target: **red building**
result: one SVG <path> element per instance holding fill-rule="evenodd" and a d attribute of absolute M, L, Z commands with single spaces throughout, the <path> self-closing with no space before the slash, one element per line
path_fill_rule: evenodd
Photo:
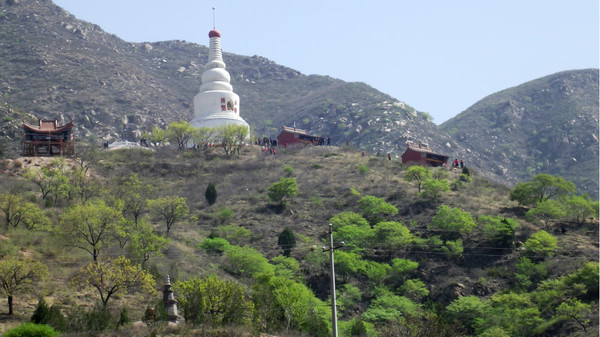
<path fill-rule="evenodd" d="M 23 148 L 22 156 L 52 156 L 56 155 L 67 156 L 75 155 L 75 150 L 72 130 L 73 126 L 73 121 L 59 127 L 57 120 L 43 120 L 39 119 L 39 126 L 33 125 L 23 122 L 24 133 Z"/>
<path fill-rule="evenodd" d="M 448 159 L 449 157 L 444 155 L 435 153 L 428 145 L 429 144 L 420 143 L 416 145 L 412 142 L 408 141 L 407 144 L 407 148 L 405 152 L 401 156 L 403 164 L 413 164 L 425 166 L 435 167 L 442 166 L 443 164 L 447 165 Z"/>
<path fill-rule="evenodd" d="M 302 143 L 303 144 L 308 144 L 319 145 L 319 141 L 323 138 L 318 136 L 309 135 L 306 130 L 299 129 L 292 127 L 282 126 L 282 131 L 277 137 L 277 141 L 280 146 L 286 143 L 289 145 Z"/>

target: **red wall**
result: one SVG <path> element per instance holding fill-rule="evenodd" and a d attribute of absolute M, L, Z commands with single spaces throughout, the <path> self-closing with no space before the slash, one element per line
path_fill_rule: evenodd
<path fill-rule="evenodd" d="M 402 158 L 402 162 L 403 164 L 410 163 L 414 163 L 422 165 L 426 165 L 426 158 L 422 158 L 422 153 L 420 152 L 415 151 L 409 148 L 405 152 L 401 157 Z"/>
<path fill-rule="evenodd" d="M 295 138 L 293 133 L 288 132 L 283 130 L 277 138 L 278 144 L 279 146 L 283 146 L 286 142 L 289 144 L 294 144 L 299 143 L 299 139 Z"/>

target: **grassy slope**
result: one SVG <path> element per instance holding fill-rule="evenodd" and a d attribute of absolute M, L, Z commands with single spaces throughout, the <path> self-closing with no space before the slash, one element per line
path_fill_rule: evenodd
<path fill-rule="evenodd" d="M 239 242 L 256 248 L 269 258 L 280 255 L 281 251 L 277 246 L 277 238 L 285 226 L 306 237 L 292 255 L 301 261 L 304 253 L 312 246 L 320 247 L 327 231 L 328 218 L 341 211 L 356 211 L 358 197 L 351 193 L 351 187 L 363 194 L 383 197 L 399 209 L 398 215 L 391 219 L 403 222 L 416 234 L 427 235 L 427 227 L 440 204 L 426 203 L 418 198 L 416 185 L 402 179 L 406 168 L 397 161 L 389 161 L 383 157 L 361 157 L 359 152 L 349 148 L 330 148 L 280 149 L 277 156 L 269 156 L 256 147 L 245 148 L 238 159 L 215 158 L 207 160 L 200 156 L 190 156 L 164 149 L 155 154 L 145 154 L 132 151 L 106 153 L 94 171 L 106 181 L 135 172 L 144 180 L 158 187 L 160 195 L 178 195 L 187 198 L 192 213 L 199 218 L 196 223 L 176 224 L 171 230 L 172 244 L 162 257 L 152 257 L 150 262 L 161 275 L 171 274 L 172 278 L 181 279 L 204 273 L 215 272 L 224 277 L 231 277 L 220 269 L 221 258 L 195 249 L 219 222 L 216 215 L 219 209 L 228 208 L 234 213 L 225 223 L 242 226 L 252 231 L 252 240 Z M 457 284 L 465 285 L 463 295 L 476 294 L 485 297 L 507 288 L 508 280 L 492 276 L 490 270 L 509 266 L 520 256 L 518 251 L 502 254 L 481 242 L 481 233 L 476 231 L 465 242 L 465 257 L 460 260 L 450 260 L 434 251 L 396 252 L 397 256 L 420 261 L 419 276 L 431 291 L 431 298 L 444 304 L 453 299 Z M 14 244 L 21 251 L 40 259 L 50 266 L 52 276 L 44 286 L 50 303 L 83 303 L 92 305 L 97 295 L 92 292 L 76 293 L 66 287 L 69 277 L 77 268 L 92 259 L 79 251 L 63 247 L 51 236 L 41 233 L 26 233 L 13 230 L 0 238 L 5 242 Z M 518 218 L 521 223 L 516 239 L 523 241 L 540 227 L 525 222 L 523 210 L 508 200 L 508 189 L 475 176 L 473 182 L 443 196 L 440 202 L 470 212 L 474 215 L 500 215 Z M 558 235 L 560 249 L 550 261 L 550 278 L 572 272 L 586 261 L 598 260 L 597 226 L 575 228 L 565 236 Z M 297 179 L 299 191 L 283 212 L 272 206 L 267 197 L 268 187 L 289 173 L 285 166 L 293 168 L 292 176 Z M 34 196 L 34 187 L 20 180 L 18 167 L 4 172 L 0 192 L 19 190 Z M 112 308 L 119 309 L 126 299 L 132 320 L 140 319 L 148 298 L 128 297 L 115 298 Z M 36 303 L 36 295 L 18 296 L 15 301 L 17 320 L 28 320 Z M 216 184 L 218 195 L 217 203 L 209 208 L 204 197 L 204 192 L 209 182 Z M 328 296 L 328 288 L 314 281 L 309 284 L 323 300 Z M 0 331 L 17 321 L 0 321 Z M 368 173 L 359 173 L 359 164 L 368 167 Z M 6 308 L 6 299 L 0 299 L 0 308 Z M 117 255 L 122 253 L 114 249 L 106 254 Z M 156 224 L 157 231 L 166 229 Z M 320 275 L 310 275 L 313 280 Z"/>

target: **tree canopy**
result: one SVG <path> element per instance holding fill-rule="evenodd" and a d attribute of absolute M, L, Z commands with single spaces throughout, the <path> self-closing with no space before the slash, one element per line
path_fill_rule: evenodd
<path fill-rule="evenodd" d="M 35 286 L 37 282 L 41 281 L 47 278 L 48 274 L 48 268 L 40 262 L 29 259 L 21 259 L 14 257 L 5 257 L 0 260 L 0 285 L 2 288 L 2 292 L 7 296 L 8 304 L 8 314 L 13 315 L 13 300 L 15 295 L 21 292 L 30 290 Z"/>
<path fill-rule="evenodd" d="M 523 205 L 528 205 L 554 198 L 560 196 L 566 195 L 576 192 L 576 187 L 572 182 L 568 181 L 561 177 L 558 177 L 547 174 L 539 174 L 533 178 L 530 182 L 518 183 L 513 189 L 510 194 L 510 199 L 518 202 Z"/>
<path fill-rule="evenodd" d="M 155 281 L 152 275 L 137 265 L 133 265 L 125 256 L 120 256 L 113 260 L 108 259 L 101 261 L 92 262 L 81 268 L 71 281 L 72 285 L 79 288 L 93 287 L 97 290 L 103 306 L 105 307 L 112 295 L 126 293 L 141 292 L 151 294 L 155 294 Z"/>

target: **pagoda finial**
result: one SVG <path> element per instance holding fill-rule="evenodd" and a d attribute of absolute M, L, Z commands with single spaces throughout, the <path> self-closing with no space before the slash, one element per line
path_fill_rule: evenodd
<path fill-rule="evenodd" d="M 212 7 L 213 13 L 213 29 L 216 29 L 215 18 L 215 11 L 216 7 L 214 6 Z"/>
<path fill-rule="evenodd" d="M 166 283 L 167 285 L 171 285 L 170 278 L 169 274 L 168 276 L 167 274 Z"/>

